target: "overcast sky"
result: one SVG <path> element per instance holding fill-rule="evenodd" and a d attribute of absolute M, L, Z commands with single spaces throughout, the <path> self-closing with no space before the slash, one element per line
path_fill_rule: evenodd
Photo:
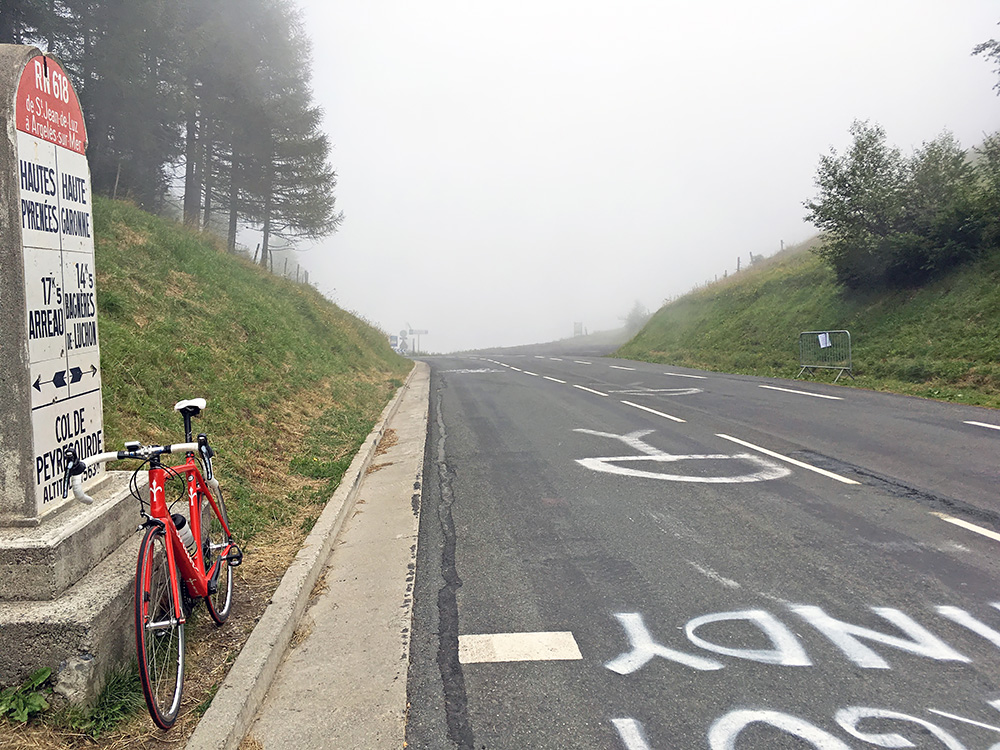
<path fill-rule="evenodd" d="M 338 177 L 337 206 L 346 216 L 340 231 L 300 255 L 315 284 L 336 302 L 394 334 L 407 325 L 431 331 L 420 339 L 425 350 L 440 352 L 547 341 L 571 336 L 576 320 L 592 331 L 617 328 L 637 299 L 650 310 L 748 259 L 812 237 L 801 202 L 815 196 L 813 179 L 821 154 L 850 145 L 849 127 L 856 118 L 880 123 L 906 155 L 947 128 L 968 148 L 1000 128 L 1000 98 L 992 88 L 998 79 L 988 59 L 970 56 L 974 45 L 1000 35 L 1000 4 L 993 0 L 726 0 L 691 2 L 662 0 L 299 0 L 312 42 L 314 98 L 323 108 Z"/>

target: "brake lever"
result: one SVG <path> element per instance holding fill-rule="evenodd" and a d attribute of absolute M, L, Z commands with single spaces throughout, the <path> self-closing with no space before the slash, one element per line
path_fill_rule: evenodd
<path fill-rule="evenodd" d="M 82 489 L 80 485 L 80 480 L 73 482 L 73 478 L 82 475 L 86 470 L 86 465 L 83 461 L 78 459 L 75 449 L 68 447 L 63 449 L 63 458 L 65 466 L 62 495 L 63 499 L 68 497 L 71 481 L 73 485 L 74 496 L 80 501 L 86 504 L 92 503 L 93 499 L 88 496 Z"/>

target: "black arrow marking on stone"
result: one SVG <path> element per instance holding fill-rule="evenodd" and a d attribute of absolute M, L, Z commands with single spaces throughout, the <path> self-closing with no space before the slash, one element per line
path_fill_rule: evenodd
<path fill-rule="evenodd" d="M 54 374 L 52 381 L 41 381 L 41 376 L 39 375 L 32 386 L 41 393 L 41 385 L 52 383 L 58 388 L 66 387 L 66 371 L 59 371 Z M 77 382 L 82 376 L 82 372 L 78 370 L 78 367 L 73 369 L 80 373 L 80 377 L 75 378 L 70 382 Z M 94 369 L 96 375 L 96 366 Z"/>
<path fill-rule="evenodd" d="M 76 383 L 80 381 L 86 373 L 80 367 L 75 367 L 70 369 L 70 377 L 71 375 L 70 383 Z M 97 372 L 96 365 L 91 364 L 90 373 L 91 376 L 96 376 Z"/>

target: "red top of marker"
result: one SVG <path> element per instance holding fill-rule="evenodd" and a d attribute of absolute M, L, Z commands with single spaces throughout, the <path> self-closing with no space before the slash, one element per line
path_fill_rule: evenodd
<path fill-rule="evenodd" d="M 85 154 L 87 141 L 83 114 L 75 91 L 68 77 L 58 63 L 46 56 L 38 56 L 30 60 L 22 73 L 18 87 L 15 109 L 16 129 L 81 154 Z"/>

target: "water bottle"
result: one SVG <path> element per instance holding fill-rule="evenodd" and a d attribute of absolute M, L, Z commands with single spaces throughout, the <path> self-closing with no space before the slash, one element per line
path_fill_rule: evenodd
<path fill-rule="evenodd" d="M 181 514 L 172 514 L 171 517 L 178 532 L 180 539 L 189 552 L 193 552 L 195 546 L 192 532 L 186 518 Z"/>

